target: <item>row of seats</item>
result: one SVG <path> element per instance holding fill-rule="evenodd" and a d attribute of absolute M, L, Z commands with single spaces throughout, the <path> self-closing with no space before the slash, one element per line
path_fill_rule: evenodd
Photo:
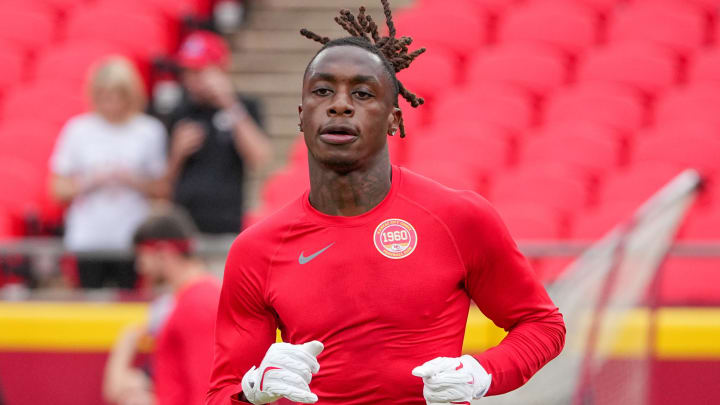
<path fill-rule="evenodd" d="M 495 2 L 476 0 L 462 0 L 454 2 L 452 6 L 441 0 L 421 0 L 420 5 L 396 19 L 397 25 L 406 33 L 422 43 L 440 46 L 452 51 L 459 58 L 467 57 L 469 50 L 494 43 L 533 42 L 571 55 L 582 53 L 585 49 L 599 44 L 630 40 L 652 43 L 681 54 L 717 40 L 719 27 L 711 17 L 716 13 L 717 4 L 678 0 L 604 1 L 600 8 L 596 1 L 547 0 L 503 1 L 505 8 L 495 7 Z"/>

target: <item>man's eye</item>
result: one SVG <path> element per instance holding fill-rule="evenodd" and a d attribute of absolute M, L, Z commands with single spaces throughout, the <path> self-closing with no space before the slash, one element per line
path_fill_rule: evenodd
<path fill-rule="evenodd" d="M 370 93 L 363 91 L 356 91 L 355 94 L 358 98 L 362 99 L 366 99 L 374 96 Z"/>
<path fill-rule="evenodd" d="M 328 89 L 324 88 L 320 88 L 313 91 L 316 95 L 323 96 L 329 95 L 331 91 Z"/>

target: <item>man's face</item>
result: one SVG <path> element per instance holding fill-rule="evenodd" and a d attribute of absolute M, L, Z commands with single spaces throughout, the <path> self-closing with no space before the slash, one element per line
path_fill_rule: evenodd
<path fill-rule="evenodd" d="M 164 251 L 154 248 L 141 246 L 136 251 L 136 266 L 138 273 L 142 275 L 153 285 L 164 282 L 163 268 L 166 260 Z"/>
<path fill-rule="evenodd" d="M 393 106 L 393 84 L 383 65 L 382 60 L 376 55 L 356 46 L 336 46 L 327 49 L 319 54 L 310 65 L 303 82 L 302 103 L 299 109 L 301 126 L 311 158 L 322 164 L 335 170 L 348 171 L 364 167 L 386 147 L 386 135 L 398 128 L 401 111 Z"/>
<path fill-rule="evenodd" d="M 181 77 L 182 83 L 192 98 L 198 101 L 208 101 L 211 97 L 211 92 L 206 79 L 207 71 L 214 69 L 218 69 L 214 66 L 205 66 L 207 67 L 196 69 L 187 68 L 182 70 Z"/>

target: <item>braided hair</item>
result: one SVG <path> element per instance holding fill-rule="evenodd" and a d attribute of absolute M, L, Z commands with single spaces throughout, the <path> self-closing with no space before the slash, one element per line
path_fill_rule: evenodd
<path fill-rule="evenodd" d="M 342 9 L 339 16 L 335 17 L 335 21 L 352 36 L 331 40 L 327 37 L 323 37 L 304 28 L 300 30 L 300 34 L 324 45 L 315 56 L 330 47 L 347 45 L 360 47 L 378 56 L 381 60 L 394 86 L 394 106 L 398 108 L 398 93 L 415 108 L 424 103 L 423 99 L 407 90 L 397 78 L 396 73 L 409 67 L 413 60 L 426 51 L 423 47 L 409 53 L 408 46 L 413 42 L 412 38 L 405 36 L 397 38 L 396 33 L 388 0 L 381 0 L 388 30 L 388 36 L 380 36 L 377 25 L 370 15 L 366 14 L 366 7 L 360 7 L 356 18 L 348 9 Z M 400 137 L 405 138 L 405 128 L 401 118 L 400 125 Z"/>

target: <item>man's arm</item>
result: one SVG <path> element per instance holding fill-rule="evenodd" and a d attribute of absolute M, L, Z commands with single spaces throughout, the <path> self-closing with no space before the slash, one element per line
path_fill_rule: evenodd
<path fill-rule="evenodd" d="M 496 395 L 511 391 L 521 386 L 542 367 L 560 353 L 564 344 L 565 328 L 562 316 L 549 297 L 525 258 L 520 252 L 500 217 L 486 201 L 476 196 L 473 202 L 479 215 L 473 222 L 473 226 L 467 227 L 468 234 L 460 237 L 474 241 L 473 245 L 462 247 L 466 270 L 466 289 L 481 311 L 497 325 L 509 332 L 505 339 L 497 346 L 482 353 L 473 356 L 492 377 L 492 383 L 487 395 Z"/>
<path fill-rule="evenodd" d="M 226 264 L 215 329 L 215 348 L 214 363 L 210 381 L 210 388 L 206 398 L 206 405 L 224 405 L 241 402 L 241 378 L 252 367 L 260 364 L 266 352 L 276 338 L 276 321 L 273 311 L 266 305 L 264 296 L 265 280 L 264 271 L 266 265 L 258 253 L 269 247 L 252 246 L 251 238 L 242 233 L 233 244 Z"/>

